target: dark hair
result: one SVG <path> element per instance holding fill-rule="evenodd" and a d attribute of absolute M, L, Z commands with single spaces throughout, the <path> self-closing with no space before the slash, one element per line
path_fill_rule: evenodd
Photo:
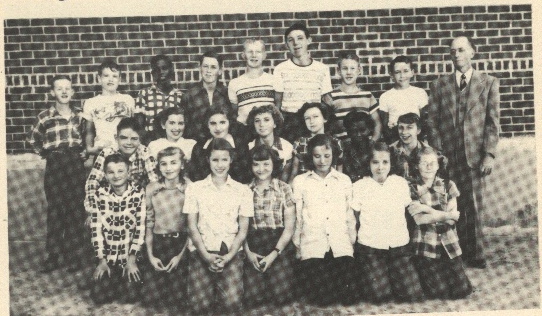
<path fill-rule="evenodd" d="M 254 161 L 262 161 L 270 159 L 273 163 L 272 178 L 278 178 L 282 170 L 283 159 L 279 158 L 279 153 L 271 147 L 265 144 L 261 144 L 253 148 L 249 153 L 249 166 L 253 166 L 252 165 Z"/>
<path fill-rule="evenodd" d="M 165 157 L 173 156 L 179 153 L 182 166 L 181 170 L 179 173 L 179 180 L 181 184 L 185 184 L 185 178 L 184 180 L 185 175 L 186 165 L 186 157 L 183 151 L 178 147 L 170 146 L 158 152 L 156 159 L 156 164 L 155 172 L 159 178 L 159 181 L 163 183 L 165 178 L 160 170 L 160 160 Z"/>
<path fill-rule="evenodd" d="M 284 118 L 276 106 L 269 104 L 270 105 L 265 105 L 257 107 L 252 108 L 248 115 L 247 120 L 247 125 L 251 130 L 251 131 L 256 137 L 257 133 L 255 127 L 255 117 L 260 114 L 266 113 L 270 113 L 273 119 L 276 126 L 274 130 L 274 135 L 279 135 L 284 122 Z"/>
<path fill-rule="evenodd" d="M 150 61 L 150 65 L 152 70 L 156 69 L 158 66 L 158 62 L 161 60 L 165 62 L 166 62 L 167 66 L 173 69 L 173 64 L 171 60 L 168 56 L 163 54 L 159 54 L 152 57 Z"/>
<path fill-rule="evenodd" d="M 119 135 L 122 130 L 127 129 L 131 129 L 136 132 L 139 136 L 141 136 L 143 132 L 143 128 L 137 120 L 136 118 L 130 117 L 126 117 L 121 119 L 117 126 L 117 135 Z"/>
<path fill-rule="evenodd" d="M 404 63 L 409 65 L 412 70 L 414 69 L 414 64 L 410 58 L 406 56 L 402 55 L 396 57 L 390 62 L 389 67 L 389 73 L 392 74 L 394 73 L 395 69 L 395 65 L 398 63 Z"/>
<path fill-rule="evenodd" d="M 373 133 L 375 128 L 375 123 L 371 116 L 371 115 L 364 111 L 360 110 L 354 110 L 356 109 L 352 110 L 344 117 L 343 121 L 343 125 L 346 130 L 350 129 L 354 124 L 356 122 L 364 122 L 369 130 Z"/>
<path fill-rule="evenodd" d="M 121 72 L 121 68 L 114 60 L 110 59 L 105 59 L 100 65 L 98 70 L 98 74 L 101 76 L 104 69 L 111 69 L 112 71 Z"/>
<path fill-rule="evenodd" d="M 51 79 L 50 84 L 51 89 L 55 90 L 54 89 L 54 85 L 56 81 L 62 80 L 66 80 L 70 81 L 71 84 L 72 80 L 68 75 L 56 75 Z"/>
<path fill-rule="evenodd" d="M 396 173 L 394 169 L 395 164 L 393 160 L 394 156 L 391 151 L 389 146 L 384 142 L 380 141 L 376 141 L 378 142 L 375 142 L 371 145 L 367 159 L 367 164 L 366 169 L 364 173 L 364 176 L 368 176 L 372 177 L 371 168 L 371 162 L 374 157 L 376 151 L 377 152 L 386 152 L 389 154 L 390 158 L 390 171 L 388 175 L 394 174 Z"/>
<path fill-rule="evenodd" d="M 284 34 L 284 39 L 286 43 L 287 41 L 288 36 L 292 31 L 296 30 L 300 30 L 303 31 L 307 39 L 308 38 L 310 37 L 310 33 L 308 29 L 305 24 L 299 23 L 295 23 L 288 28 L 287 28 Z"/>
<path fill-rule="evenodd" d="M 417 126 L 419 130 L 420 128 L 421 130 L 422 126 L 419 115 L 418 115 L 415 113 L 409 112 L 411 113 L 407 113 L 400 116 L 399 117 L 397 121 L 397 124 L 401 123 L 406 124 L 414 124 L 414 122 Z"/>
<path fill-rule="evenodd" d="M 309 170 L 315 170 L 313 159 L 313 150 L 318 146 L 324 146 L 327 148 L 332 150 L 332 165 L 336 165 L 339 157 L 342 152 L 337 140 L 331 136 L 326 134 L 318 134 L 311 138 L 308 143 L 307 148 L 307 166 Z"/>
<path fill-rule="evenodd" d="M 186 117 L 183 109 L 178 107 L 169 107 L 158 114 L 160 117 L 160 123 L 164 125 L 167 121 L 170 115 L 182 115 L 185 117 L 185 121 L 186 119 Z M 186 121 L 185 122 L 186 125 Z"/>
<path fill-rule="evenodd" d="M 210 118 L 214 115 L 219 114 L 225 115 L 230 124 L 228 131 L 231 133 L 233 126 L 232 127 L 233 120 L 232 118 L 229 110 L 220 106 L 212 106 L 206 110 L 204 117 L 203 125 L 202 127 L 205 133 L 206 137 L 212 137 L 211 133 L 208 126 Z"/>
<path fill-rule="evenodd" d="M 450 40 L 449 45 L 447 46 L 451 46 L 454 40 L 459 38 L 462 37 L 466 38 L 467 41 L 473 50 L 474 51 L 476 52 L 476 46 L 471 37 L 470 37 L 465 34 L 461 34 L 457 36 L 456 36 Z"/>
<path fill-rule="evenodd" d="M 359 56 L 353 51 L 344 51 L 339 53 L 337 65 L 340 67 L 341 67 L 341 65 L 342 61 L 348 59 L 356 61 L 359 65 L 360 61 Z"/>
<path fill-rule="evenodd" d="M 312 108 L 318 108 L 321 112 L 323 117 L 327 122 L 325 125 L 324 129 L 328 131 L 328 126 L 332 126 L 330 124 L 335 117 L 330 107 L 325 104 L 316 102 L 307 102 L 299 109 L 297 113 L 300 125 L 304 128 L 305 133 L 310 133 L 307 127 L 304 119 L 304 115 L 306 111 Z"/>
<path fill-rule="evenodd" d="M 200 64 L 200 66 L 203 62 L 204 58 L 213 58 L 217 60 L 219 65 L 219 68 L 222 68 L 222 64 L 223 60 L 222 58 L 217 52 L 213 51 L 206 51 L 201 55 L 199 60 Z"/>
<path fill-rule="evenodd" d="M 210 141 L 210 142 L 206 150 L 206 160 L 208 164 L 209 162 L 210 156 L 212 152 L 213 151 L 217 150 L 221 150 L 228 151 L 230 155 L 231 161 L 230 166 L 231 168 L 231 164 L 235 158 L 235 148 L 231 145 L 229 141 L 228 141 L 223 138 L 215 138 Z"/>
<path fill-rule="evenodd" d="M 105 157 L 103 165 L 104 167 L 104 172 L 106 171 L 107 167 L 110 163 L 124 163 L 129 169 L 130 165 L 130 162 L 127 157 L 123 156 L 122 154 L 116 153 Z"/>

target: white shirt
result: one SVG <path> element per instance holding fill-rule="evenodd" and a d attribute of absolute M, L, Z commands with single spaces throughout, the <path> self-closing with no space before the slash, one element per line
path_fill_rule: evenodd
<path fill-rule="evenodd" d="M 428 96 L 425 90 L 421 88 L 413 86 L 410 86 L 405 89 L 397 89 L 393 88 L 383 93 L 380 98 L 379 102 L 381 111 L 389 113 L 388 127 L 392 128 L 397 125 L 397 121 L 400 116 L 409 113 L 415 113 L 420 116 L 420 110 L 428 104 Z"/>
<path fill-rule="evenodd" d="M 400 247 L 409 243 L 409 234 L 405 214 L 405 209 L 411 202 L 409 186 L 407 182 L 404 178 L 394 175 L 390 175 L 381 185 L 372 178 L 367 176 L 357 181 L 353 186 L 353 193 L 352 208 L 356 211 L 360 211 L 360 227 L 358 233 L 358 243 L 367 246 L 378 249 L 386 249 Z"/>
<path fill-rule="evenodd" d="M 152 157 L 157 158 L 157 154 L 162 150 L 168 147 L 176 147 L 180 148 L 183 152 L 185 156 L 185 160 L 187 161 L 191 160 L 192 150 L 197 141 L 190 139 L 186 139 L 181 137 L 175 142 L 170 141 L 166 138 L 161 138 L 153 141 L 149 143 L 148 148 L 150 153 Z M 158 163 L 158 161 L 155 162 Z"/>
<path fill-rule="evenodd" d="M 273 75 L 264 72 L 262 75 L 256 78 L 250 78 L 246 73 L 240 76 L 231 80 L 228 86 L 228 95 L 231 103 L 238 105 L 238 113 L 237 120 L 246 126 L 248 115 L 252 109 L 252 108 L 264 105 L 274 105 L 274 86 L 273 88 L 274 79 Z"/>
<path fill-rule="evenodd" d="M 101 94 L 89 99 L 84 102 L 83 112 L 84 117 L 94 123 L 96 133 L 94 143 L 95 146 L 110 146 L 116 143 L 115 138 L 117 132 L 116 128 L 121 119 L 127 117 L 132 117 L 135 109 L 135 101 L 130 95 L 117 93 L 117 94 L 110 96 L 105 96 Z"/>
<path fill-rule="evenodd" d="M 468 86 L 474 70 L 471 66 L 467 72 L 465 72 L 466 82 Z M 458 87 L 460 86 L 461 78 L 462 73 L 458 70 L 455 71 L 456 82 Z"/>
<path fill-rule="evenodd" d="M 355 217 L 350 207 L 352 187 L 350 178 L 332 168 L 331 172 L 323 179 L 313 171 L 296 176 L 292 184 L 294 199 L 296 206 L 296 215 L 297 219 L 293 242 L 300 251 L 301 260 L 313 258 L 324 258 L 326 252 L 331 249 L 335 257 L 346 256 L 353 256 L 353 244 L 355 240 Z"/>
<path fill-rule="evenodd" d="M 254 216 L 253 194 L 249 187 L 233 180 L 229 175 L 225 184 L 219 188 L 212 181 L 211 174 L 203 180 L 188 184 L 185 193 L 185 200 L 183 213 L 190 214 L 199 213 L 198 228 L 205 246 L 208 251 L 220 251 L 222 241 L 230 249 L 237 234 L 239 229 L 238 220 L 239 216 L 250 217 Z M 190 243 L 190 251 L 194 251 L 195 247 Z"/>
<path fill-rule="evenodd" d="M 289 142 L 282 138 L 279 138 L 278 140 L 282 149 L 278 149 L 276 145 L 274 143 L 272 147 L 272 148 L 276 150 L 278 152 L 279 156 L 283 161 L 283 165 L 288 161 L 292 159 L 293 157 L 293 145 Z M 250 150 L 254 148 L 256 144 L 256 140 L 252 140 L 248 145 Z"/>
<path fill-rule="evenodd" d="M 321 102 L 321 96 L 333 90 L 331 83 L 330 71 L 328 66 L 313 59 L 311 64 L 307 66 L 301 66 L 297 65 L 290 59 L 281 63 L 275 67 L 273 76 L 275 80 L 274 85 L 275 91 L 283 93 L 282 104 L 281 110 L 285 112 L 296 113 L 302 106 L 305 102 Z"/>

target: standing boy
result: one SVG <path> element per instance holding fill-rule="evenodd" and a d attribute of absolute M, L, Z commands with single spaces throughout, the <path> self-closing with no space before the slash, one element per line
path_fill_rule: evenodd
<path fill-rule="evenodd" d="M 65 262 L 69 262 L 68 271 L 72 272 L 78 269 L 80 265 L 80 255 L 84 241 L 82 237 L 84 214 L 83 208 L 85 172 L 83 163 L 86 153 L 83 147 L 83 136 L 82 132 L 84 121 L 81 109 L 74 107 L 70 102 L 74 93 L 71 80 L 68 76 L 58 75 L 53 78 L 51 84 L 51 94 L 55 99 L 54 105 L 38 114 L 36 123 L 28 136 L 28 141 L 39 155 L 47 160 L 44 177 L 44 185 L 47 202 L 47 229 L 46 244 L 47 258 L 43 264 L 41 271 L 45 273 L 52 271 L 60 267 L 59 256 L 63 254 Z"/>
<path fill-rule="evenodd" d="M 384 131 L 384 135 L 388 144 L 397 140 L 397 119 L 402 115 L 408 113 L 414 113 L 421 117 L 425 117 L 424 113 L 421 113 L 422 109 L 428 104 L 428 97 L 426 92 L 421 88 L 411 86 L 410 82 L 414 74 L 413 64 L 410 58 L 401 55 L 395 58 L 389 65 L 389 72 L 394 84 L 393 88 L 383 93 L 380 98 L 380 109 L 383 120 Z"/>
<path fill-rule="evenodd" d="M 169 57 L 165 55 L 157 55 L 151 58 L 150 63 L 153 82 L 151 86 L 140 91 L 136 100 L 136 116 L 139 122 L 148 131 L 143 144 L 147 144 L 151 141 L 160 137 L 159 132 L 161 128 L 160 122 L 160 118 L 155 119 L 158 114 L 166 108 L 173 107 L 181 107 L 181 100 L 183 93 L 172 84 L 175 77 L 175 72 L 174 65 Z"/>
<path fill-rule="evenodd" d="M 276 66 L 274 72 L 275 104 L 281 111 L 284 117 L 284 125 L 281 135 L 291 143 L 299 136 L 298 127 L 297 111 L 306 103 L 318 103 L 329 98 L 324 96 L 333 90 L 331 85 L 331 81 L 329 67 L 311 58 L 308 49 L 312 41 L 310 35 L 309 31 L 305 25 L 297 23 L 289 27 L 285 32 L 284 38 L 292 57 Z"/>
<path fill-rule="evenodd" d="M 237 114 L 237 121 L 239 122 L 240 136 L 251 136 L 252 127 L 247 127 L 247 118 L 252 108 L 270 104 L 274 106 L 274 97 L 275 93 L 273 85 L 273 76 L 263 71 L 263 62 L 266 57 L 265 42 L 260 39 L 249 39 L 244 42 L 244 49 L 242 56 L 247 65 L 246 72 L 242 75 L 231 80 L 228 87 L 228 93 L 230 101 L 234 110 Z"/>
<path fill-rule="evenodd" d="M 124 118 L 118 123 L 117 130 L 116 143 L 112 146 L 104 148 L 97 157 L 93 167 L 87 179 L 85 187 L 85 208 L 90 216 L 92 202 L 94 203 L 96 192 L 100 187 L 105 185 L 104 181 L 105 175 L 105 159 L 109 156 L 115 154 L 119 154 L 128 159 L 130 165 L 129 172 L 129 179 L 133 184 L 143 188 L 151 181 L 157 181 L 158 179 L 155 173 L 154 169 L 156 165 L 154 160 L 147 148 L 141 144 L 140 137 L 142 132 L 142 128 L 135 118 Z"/>
<path fill-rule="evenodd" d="M 96 191 L 95 197 L 90 205 L 92 238 L 91 238 L 96 257 L 99 261 L 93 275 L 95 282 L 91 290 L 91 297 L 95 303 L 101 304 L 112 300 L 121 297 L 128 302 L 133 302 L 137 300 L 142 280 L 141 274 L 137 265 L 137 259 L 144 241 L 146 212 L 144 191 L 139 187 L 128 182 L 130 163 L 127 158 L 120 154 L 114 154 L 106 157 L 104 161 L 105 175 L 108 185 L 100 188 Z"/>
<path fill-rule="evenodd" d="M 381 134 L 381 123 L 378 111 L 379 105 L 373 95 L 368 91 L 364 91 L 357 85 L 356 81 L 361 72 L 359 57 L 354 53 L 345 52 L 340 55 L 338 63 L 338 70 L 341 80 L 341 86 L 331 92 L 331 102 L 328 103 L 333 109 L 337 120 L 335 125 L 332 129 L 334 136 L 342 140 L 347 137 L 347 132 L 344 126 L 343 121 L 346 115 L 351 111 L 355 109 L 360 109 L 371 115 L 374 122 L 374 127 L 372 135 L 372 141 L 378 141 Z"/>
<path fill-rule="evenodd" d="M 183 97 L 183 103 L 186 107 L 185 117 L 189 124 L 186 128 L 185 134 L 185 138 L 190 138 L 198 141 L 207 138 L 204 124 L 206 111 L 212 106 L 222 108 L 231 114 L 232 108 L 228 95 L 228 89 L 218 80 L 222 73 L 222 57 L 215 52 L 209 51 L 203 54 L 200 58 L 200 74 L 202 78 L 201 82 L 196 83 L 191 86 Z"/>
<path fill-rule="evenodd" d="M 116 128 L 120 120 L 125 117 L 132 117 L 135 109 L 135 103 L 133 98 L 127 94 L 122 94 L 117 91 L 121 78 L 121 70 L 119 65 L 115 62 L 111 60 L 106 60 L 100 65 L 98 75 L 98 82 L 102 86 L 102 93 L 85 101 L 83 109 L 84 114 L 87 121 L 86 128 L 87 132 L 86 141 L 87 153 L 96 155 L 104 148 L 115 144 Z"/>

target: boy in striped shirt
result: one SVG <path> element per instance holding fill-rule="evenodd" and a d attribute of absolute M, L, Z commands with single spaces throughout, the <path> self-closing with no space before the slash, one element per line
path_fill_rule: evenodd
<path fill-rule="evenodd" d="M 334 136 L 342 140 L 347 138 L 346 130 L 343 125 L 344 118 L 351 110 L 362 110 L 370 114 L 375 123 L 375 127 L 372 136 L 372 141 L 378 141 L 381 134 L 381 122 L 378 112 L 379 104 L 370 92 L 362 90 L 357 84 L 357 79 L 361 72 L 361 68 L 359 58 L 355 53 L 345 52 L 339 56 L 338 67 L 338 71 L 341 79 L 341 83 L 339 87 L 331 92 L 331 100 L 329 105 L 331 106 L 337 119 L 332 129 Z"/>

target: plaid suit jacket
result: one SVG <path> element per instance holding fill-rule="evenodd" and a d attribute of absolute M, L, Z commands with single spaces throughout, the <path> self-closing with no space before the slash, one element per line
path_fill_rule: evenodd
<path fill-rule="evenodd" d="M 474 168 L 479 167 L 486 153 L 495 154 L 499 136 L 499 108 L 500 102 L 499 79 L 481 72 L 474 70 L 469 86 L 467 105 L 463 124 L 464 130 L 463 136 L 466 156 L 469 167 Z M 431 84 L 428 110 L 429 114 L 428 124 L 429 128 L 429 142 L 431 146 L 438 149 L 447 157 L 451 157 L 453 153 L 454 131 L 457 126 L 455 115 L 458 97 L 458 90 L 454 73 L 435 80 Z"/>

